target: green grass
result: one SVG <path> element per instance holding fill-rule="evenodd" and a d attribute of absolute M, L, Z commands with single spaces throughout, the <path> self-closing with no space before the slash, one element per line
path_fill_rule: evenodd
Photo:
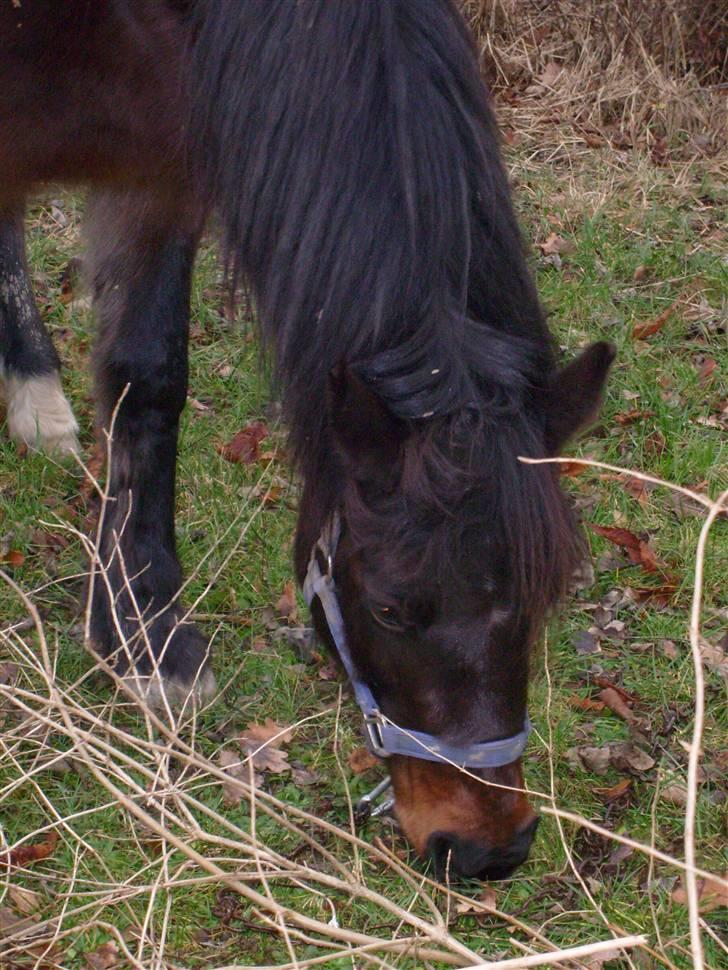
<path fill-rule="evenodd" d="M 554 230 L 575 244 L 559 268 L 537 260 L 538 283 L 555 332 L 570 356 L 588 340 L 610 339 L 619 349 L 599 427 L 574 452 L 716 494 L 728 485 L 727 434 L 704 423 L 728 397 L 726 207 L 709 175 L 697 169 L 676 189 L 670 172 L 624 162 L 619 172 L 594 160 L 585 171 L 533 166 L 524 155 L 512 157 L 524 229 L 537 242 Z M 269 776 L 265 783 L 278 798 L 346 827 L 348 786 L 353 799 L 371 787 L 379 774 L 351 775 L 345 757 L 359 743 L 358 716 L 347 697 L 341 709 L 338 738 L 345 771 L 338 770 L 333 746 L 338 690 L 266 628 L 266 613 L 289 579 L 297 488 L 284 464 L 230 465 L 214 448 L 252 419 L 271 416 L 267 384 L 259 376 L 250 319 L 229 327 L 220 313 L 219 272 L 211 246 L 204 246 L 194 286 L 190 395 L 209 409 L 186 408 L 182 424 L 177 527 L 180 556 L 190 580 L 188 602 L 208 589 L 197 610 L 224 618 L 204 626 L 214 638 L 215 668 L 225 693 L 198 724 L 197 743 L 209 758 L 247 723 L 271 717 L 283 725 L 320 713 L 296 731 L 289 757 L 321 776 L 316 784 L 299 788 L 286 776 Z M 592 471 L 567 481 L 588 521 L 647 533 L 657 554 L 681 579 L 676 601 L 664 610 L 648 604 L 621 608 L 615 616 L 626 623 L 624 640 L 603 640 L 600 654 L 577 655 L 571 637 L 593 624 L 593 607 L 609 590 L 643 584 L 635 567 L 598 570 L 594 586 L 578 593 L 549 633 L 550 702 L 541 652 L 535 656 L 531 709 L 537 733 L 548 738 L 547 702 L 550 709 L 557 805 L 648 843 L 653 812 L 657 846 L 680 857 L 684 810 L 659 797 L 657 786 L 684 779 L 693 700 L 693 677 L 687 632 L 694 552 L 702 519 L 675 511 L 665 490 L 654 490 L 642 506 L 619 481 Z M 84 560 L 78 540 L 50 555 L 38 532 L 59 532 L 54 517 L 79 527 L 81 517 L 73 506 L 81 481 L 79 473 L 33 453 L 21 457 L 5 436 L 0 443 L 0 537 L 26 558 L 12 573 L 43 613 L 49 642 L 58 655 L 57 682 L 72 683 L 91 664 L 82 648 L 78 606 Z M 69 872 L 77 866 L 76 903 L 96 880 L 121 883 L 146 862 L 159 866 L 125 813 L 115 806 L 93 812 L 109 798 L 92 779 L 73 770 L 42 773 L 38 789 L 26 782 L 8 794 L 6 788 L 33 764 L 38 739 L 30 736 L 0 762 L 0 820 L 8 843 L 50 822 L 49 804 L 62 816 L 90 810 L 72 823 L 85 848 L 65 837 L 47 862 L 35 864 L 20 883 L 41 893 L 48 912 L 57 912 Z M 605 917 L 625 933 L 648 932 L 652 946 L 677 967 L 690 967 L 686 910 L 670 900 L 675 870 L 634 853 L 617 866 L 605 867 L 605 858 L 613 848 L 566 825 L 566 838 Z M 570 946 L 610 935 L 571 872 L 555 820 L 543 818 L 529 863 L 508 883 L 496 886 L 498 907 L 544 932 L 555 945 Z M 59 302 L 57 280 L 70 255 L 77 252 L 78 200 L 64 195 L 62 205 L 71 225 L 59 232 L 41 206 L 33 210 L 28 249 L 48 321 L 66 366 L 65 377 L 88 451 L 92 444 L 91 386 L 87 367 L 92 328 L 88 313 L 73 311 Z M 273 935 L 251 930 L 256 918 L 243 902 L 227 925 L 220 920 L 219 885 L 173 891 L 166 953 L 175 966 L 286 962 L 287 948 Z M 573 708 L 570 696 L 595 696 L 594 676 L 601 671 L 639 697 L 638 713 L 650 722 L 656 768 L 633 777 L 628 803 L 606 804 L 602 793 L 623 776 L 611 768 L 604 777 L 569 766 L 565 753 L 576 744 L 628 740 L 628 726 L 609 713 L 592 714 Z M 727 870 L 725 816 L 727 725 L 724 682 L 708 671 L 704 761 L 711 769 L 697 802 L 699 864 L 718 874 Z M 726 628 L 725 591 L 728 578 L 727 523 L 718 522 L 711 539 L 705 574 L 705 636 L 715 641 Z M 517 953 L 510 940 L 527 938 L 491 916 L 454 915 L 452 929 L 468 946 L 486 956 Z M 387 937 L 393 928 L 374 906 L 333 896 L 340 924 Z M 263 507 L 240 545 L 238 529 L 227 529 L 260 480 L 279 486 L 278 500 Z M 62 967 L 85 967 L 85 955 L 110 938 L 107 930 L 91 927 L 64 941 Z M 661 331 L 642 343 L 632 340 L 633 323 L 654 318 L 689 289 L 701 319 L 679 307 Z M 366 863 L 367 884 L 406 908 L 413 895 L 406 883 L 375 863 Z M 524 761 L 529 788 L 549 792 L 551 781 L 547 751 L 537 737 Z M 327 902 L 297 887 L 278 887 L 277 899 L 319 918 L 330 918 Z M 149 896 L 109 905 L 104 918 L 122 933 L 139 922 Z M 225 808 L 219 786 L 211 785 L 199 796 L 245 829 L 251 825 L 247 807 Z M 262 817 L 257 835 L 282 852 L 293 851 L 295 839 Z M 108 701 L 111 689 L 96 676 L 79 688 L 89 707 Z M 9 588 L 1 585 L 0 614 L 6 621 L 23 617 L 23 608 Z M 370 824 L 365 832 L 406 853 L 405 843 L 385 824 Z M 704 915 L 715 933 L 727 937 L 726 909 Z M 711 379 L 701 385 L 698 374 L 700 354 L 717 362 Z M 633 408 L 651 414 L 624 428 L 614 417 Z M 718 968 L 725 955 L 705 936 L 707 965 Z M 615 549 L 587 531 L 595 559 Z M 155 904 L 154 925 L 160 926 L 167 898 L 163 891 Z M 119 721 L 144 734 L 133 713 L 120 713 Z M 677 644 L 676 657 L 664 655 L 664 639 Z M 665 718 L 674 720 L 669 734 L 656 733 Z M 225 614 L 245 617 L 246 625 L 224 622 Z M 268 638 L 265 651 L 250 649 L 259 637 Z M 272 444 L 283 445 L 282 429 L 274 429 Z M 44 743 L 68 746 L 65 738 L 51 736 Z M 0 644 L 0 662 L 10 656 L 10 646 Z M 647 273 L 635 283 L 635 270 L 642 265 Z M 314 954 L 300 943 L 299 959 Z M 644 954 L 638 966 L 658 965 Z M 331 837 L 330 848 L 348 851 Z M 655 432 L 665 440 L 655 451 Z M 399 966 L 422 965 L 402 958 Z"/>

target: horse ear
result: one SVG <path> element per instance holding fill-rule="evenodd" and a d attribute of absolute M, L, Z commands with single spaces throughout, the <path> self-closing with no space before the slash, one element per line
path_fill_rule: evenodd
<path fill-rule="evenodd" d="M 399 475 L 401 447 L 407 435 L 406 423 L 393 415 L 372 388 L 347 365 L 343 363 L 330 372 L 328 394 L 329 413 L 335 445 L 348 470 L 360 481 L 390 483 Z"/>
<path fill-rule="evenodd" d="M 549 454 L 557 454 L 568 440 L 580 430 L 595 422 L 601 406 L 604 386 L 608 372 L 616 353 L 615 347 L 610 343 L 598 342 L 591 345 L 577 358 L 555 374 L 550 383 L 546 403 L 546 424 L 545 441 Z"/>

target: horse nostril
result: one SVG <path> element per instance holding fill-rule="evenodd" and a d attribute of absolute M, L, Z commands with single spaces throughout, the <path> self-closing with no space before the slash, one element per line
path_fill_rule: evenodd
<path fill-rule="evenodd" d="M 497 880 L 506 878 L 520 865 L 526 860 L 539 820 L 535 817 L 513 840 L 509 845 L 498 847 L 489 847 L 448 832 L 436 832 L 431 835 L 427 843 L 427 853 L 433 861 L 436 878 L 441 880 L 449 878 L 475 878 L 483 880 Z"/>

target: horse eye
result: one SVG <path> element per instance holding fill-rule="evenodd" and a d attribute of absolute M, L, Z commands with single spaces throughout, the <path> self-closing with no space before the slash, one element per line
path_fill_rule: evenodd
<path fill-rule="evenodd" d="M 401 633 L 405 631 L 406 627 L 395 610 L 390 607 L 384 606 L 370 607 L 370 612 L 373 618 L 378 625 L 391 632 Z"/>

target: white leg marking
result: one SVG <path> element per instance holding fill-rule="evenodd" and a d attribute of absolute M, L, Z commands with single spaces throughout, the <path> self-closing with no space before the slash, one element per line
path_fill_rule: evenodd
<path fill-rule="evenodd" d="M 63 393 L 58 373 L 22 378 L 11 375 L 5 375 L 4 388 L 7 404 L 7 420 L 11 438 L 24 442 L 30 447 L 48 452 L 70 453 L 79 451 L 77 436 L 78 426 L 70 406 Z"/>

